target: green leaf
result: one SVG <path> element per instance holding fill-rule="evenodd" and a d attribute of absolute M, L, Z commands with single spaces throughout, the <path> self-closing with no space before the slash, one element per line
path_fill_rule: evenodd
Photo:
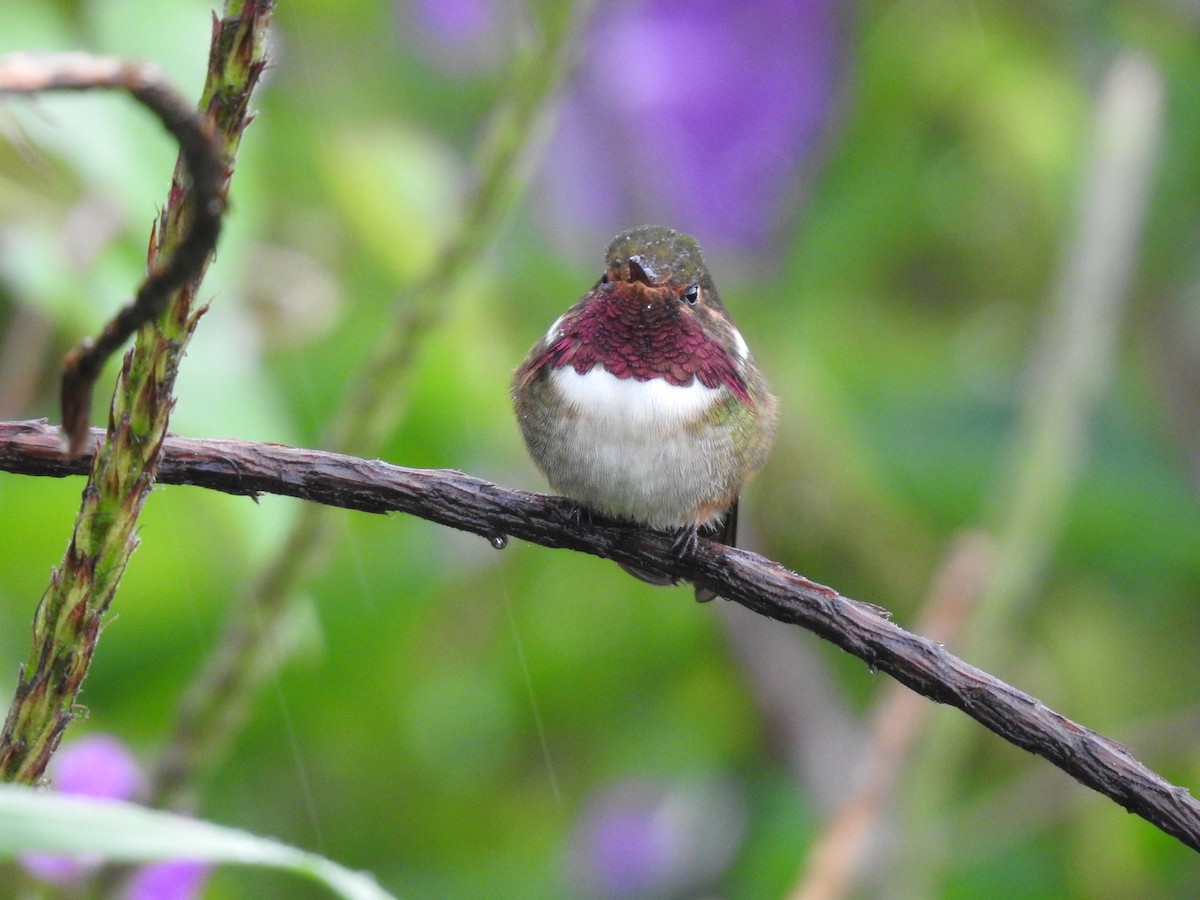
<path fill-rule="evenodd" d="M 322 857 L 270 839 L 200 820 L 148 809 L 131 803 L 56 794 L 13 785 L 0 785 L 0 857 L 12 857 L 25 852 L 83 853 L 101 855 L 112 861 L 132 863 L 182 859 L 216 863 L 234 863 L 286 870 L 324 883 L 340 896 L 354 900 L 390 900 L 390 896 L 367 874 L 352 871 Z"/>

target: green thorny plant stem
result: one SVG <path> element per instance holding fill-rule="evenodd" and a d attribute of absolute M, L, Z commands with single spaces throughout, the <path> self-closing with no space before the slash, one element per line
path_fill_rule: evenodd
<path fill-rule="evenodd" d="M 428 273 L 396 299 L 392 321 L 344 402 L 323 443 L 328 450 L 364 456 L 374 456 L 402 420 L 409 373 L 422 338 L 443 318 L 447 301 L 469 277 L 523 193 L 528 173 L 550 123 L 556 95 L 569 70 L 577 40 L 588 19 L 594 0 L 577 0 L 573 3 L 549 4 L 544 28 L 519 55 L 479 154 L 477 182 L 459 224 Z M 334 511 L 316 504 L 304 504 L 280 548 L 233 614 L 220 644 L 184 695 L 173 731 L 151 775 L 147 803 L 166 807 L 186 805 L 189 786 L 204 768 L 213 766 L 244 722 L 261 683 L 286 654 L 283 635 L 290 598 L 322 568 L 336 539 L 341 518 Z"/>
<path fill-rule="evenodd" d="M 202 311 L 192 305 L 207 262 L 193 279 L 176 292 L 162 316 L 139 329 L 134 346 L 124 359 L 114 391 L 105 443 L 96 456 L 69 546 L 38 607 L 33 624 L 32 650 L 22 671 L 0 742 L 0 779 L 36 784 L 68 725 L 80 710 L 74 703 L 89 666 L 103 620 L 129 558 L 137 544 L 135 523 L 154 480 L 161 443 L 167 429 L 177 367 Z M 226 188 L 243 130 L 251 117 L 246 113 L 250 95 L 263 69 L 263 39 L 273 0 L 228 0 L 223 18 L 215 22 L 209 68 L 201 104 L 224 155 Z M 186 175 L 181 161 L 176 167 L 167 204 L 151 232 L 148 255 L 150 269 L 174 252 L 185 232 L 190 217 Z"/>

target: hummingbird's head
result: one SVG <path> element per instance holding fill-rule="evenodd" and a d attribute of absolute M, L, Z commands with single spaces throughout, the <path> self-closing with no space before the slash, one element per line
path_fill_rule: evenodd
<path fill-rule="evenodd" d="M 707 388 L 725 387 L 748 404 L 751 400 L 743 372 L 750 363 L 749 349 L 724 308 L 694 238 L 663 226 L 645 226 L 624 231 L 613 238 L 606 255 L 606 270 L 596 285 L 552 325 L 518 372 L 517 387 L 528 385 L 542 372 L 570 367 L 583 376 L 598 366 L 619 380 L 633 379 L 640 382 L 659 379 L 683 388 L 697 381 Z"/>
<path fill-rule="evenodd" d="M 719 310 L 724 308 L 706 267 L 699 245 L 693 237 L 664 226 L 642 226 L 619 233 L 609 245 L 606 255 L 607 270 L 601 282 L 621 284 L 641 284 L 647 287 L 667 288 L 694 304 L 701 296 L 708 307 Z"/>

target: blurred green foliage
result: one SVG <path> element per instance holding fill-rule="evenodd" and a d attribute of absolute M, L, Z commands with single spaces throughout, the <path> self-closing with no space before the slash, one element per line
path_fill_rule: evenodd
<path fill-rule="evenodd" d="M 1107 389 L 1090 431 L 1090 448 L 1047 569 L 1011 627 L 997 675 L 1116 740 L 1178 784 L 1200 784 L 1200 682 L 1194 662 L 1200 619 L 1200 202 L 1200 18 L 1186 3 L 902 2 L 847 7 L 842 106 L 803 206 L 773 249 L 752 257 L 710 252 L 721 289 L 781 399 L 781 443 L 742 506 L 748 543 L 805 574 L 888 609 L 909 628 L 951 539 L 965 528 L 993 526 L 1030 355 L 1075 221 L 1099 78 L 1119 51 L 1143 52 L 1165 81 L 1164 137 L 1141 252 Z M 589 810 L 615 784 L 734 787 L 742 822 L 728 831 L 734 861 L 710 890 L 734 896 L 779 896 L 794 879 L 828 809 L 819 798 L 849 790 L 852 758 L 839 761 L 845 784 L 808 784 L 786 755 L 787 731 L 818 734 L 836 722 L 779 721 L 731 644 L 722 604 L 695 607 L 687 590 L 652 590 L 602 560 L 515 544 L 503 552 L 420 520 L 349 515 L 338 549 L 291 613 L 280 671 L 216 775 L 197 787 L 197 813 L 307 848 L 373 874 L 400 896 L 558 897 L 586 890 L 574 865 Z M 479 136 L 503 83 L 498 67 L 449 71 L 400 3 L 295 0 L 277 10 L 274 62 L 238 162 L 228 227 L 202 296 L 212 301 L 182 368 L 173 431 L 316 445 L 405 287 L 423 272 L 456 224 Z M 65 348 L 101 324 L 138 283 L 149 222 L 166 189 L 175 150 L 143 112 L 118 97 L 47 98 L 0 108 L 0 311 L 4 351 L 6 418 L 55 416 L 55 370 Z M 935 808 L 915 803 L 887 839 L 887 859 L 906 858 L 933 894 L 951 897 L 1196 896 L 1200 871 L 1190 850 L 980 729 L 970 727 L 952 750 L 958 766 Z M 172 486 L 153 495 L 82 699 L 90 713 L 74 730 L 115 732 L 149 760 L 168 733 L 180 692 L 216 642 L 230 609 L 277 547 L 298 503 L 266 496 L 258 503 Z M 551 251 L 534 195 L 455 297 L 416 357 L 406 417 L 381 454 L 397 464 L 458 468 L 514 487 L 542 489 L 509 412 L 509 372 L 548 323 L 594 281 L 603 248 L 572 259 Z M 77 48 L 156 60 L 184 91 L 200 89 L 210 9 L 196 0 L 12 0 L 0 6 L 0 50 Z M 81 484 L 5 476 L 0 481 L 0 696 L 10 695 L 35 603 L 68 538 Z M 791 691 L 823 690 L 855 735 L 884 679 L 799 631 L 792 638 L 832 679 L 823 687 L 793 678 Z M 207 896 L 296 896 L 283 879 L 223 871 Z M 883 893 L 888 870 L 869 873 L 868 894 Z"/>

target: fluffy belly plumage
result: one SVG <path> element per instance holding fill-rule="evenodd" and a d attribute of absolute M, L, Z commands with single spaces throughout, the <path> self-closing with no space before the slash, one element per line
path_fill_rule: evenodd
<path fill-rule="evenodd" d="M 618 378 L 598 365 L 583 375 L 566 366 L 551 371 L 541 387 L 557 396 L 545 407 L 557 410 L 554 415 L 521 415 L 520 422 L 532 454 L 554 489 L 597 512 L 662 528 L 703 525 L 719 517 L 736 498 L 741 478 L 736 464 L 731 416 L 719 414 L 723 405 L 736 402 L 726 387 L 708 388 L 696 380 L 684 387 L 659 379 Z"/>

